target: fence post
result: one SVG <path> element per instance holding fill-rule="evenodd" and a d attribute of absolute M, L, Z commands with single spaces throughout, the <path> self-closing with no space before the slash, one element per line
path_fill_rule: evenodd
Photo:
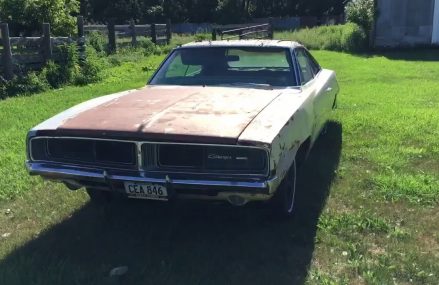
<path fill-rule="evenodd" d="M 274 37 L 273 19 L 271 17 L 269 20 L 268 33 L 268 37 L 269 39 L 273 39 Z"/>
<path fill-rule="evenodd" d="M 50 30 L 50 24 L 48 23 L 43 23 L 43 33 L 41 45 L 41 50 L 44 62 L 46 63 L 50 60 L 52 59 L 52 54 L 53 56 L 52 49 L 51 39 Z"/>
<path fill-rule="evenodd" d="M 212 34 L 212 41 L 216 41 L 217 39 L 217 30 L 214 28 L 213 27 Z"/>
<path fill-rule="evenodd" d="M 11 80 L 13 77 L 13 72 L 12 55 L 10 41 L 8 24 L 6 23 L 1 23 L 0 25 L 1 33 L 2 37 L 1 37 L 3 48 L 2 58 L 3 64 L 4 75 L 6 80 Z"/>
<path fill-rule="evenodd" d="M 154 44 L 157 44 L 157 37 L 156 28 L 156 24 L 152 23 L 154 24 L 151 24 L 151 39 Z"/>
<path fill-rule="evenodd" d="M 83 61 L 84 61 L 86 57 L 85 52 L 85 43 L 84 24 L 84 20 L 83 16 L 78 16 L 77 19 L 77 28 L 78 36 L 77 43 L 79 54 L 80 60 Z"/>
<path fill-rule="evenodd" d="M 171 21 L 169 18 L 167 21 L 166 28 L 166 32 L 167 44 L 169 45 L 172 38 L 172 28 Z"/>
<path fill-rule="evenodd" d="M 135 21 L 132 19 L 130 22 L 129 28 L 131 33 L 131 44 L 134 48 L 137 44 L 137 40 L 136 31 Z"/>
<path fill-rule="evenodd" d="M 108 32 L 108 37 L 109 53 L 115 53 L 116 51 L 116 40 L 115 29 L 115 25 L 113 21 L 109 21 L 108 26 L 107 24 Z"/>

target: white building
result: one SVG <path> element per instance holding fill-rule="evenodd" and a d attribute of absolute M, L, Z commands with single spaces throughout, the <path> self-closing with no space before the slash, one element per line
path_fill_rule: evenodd
<path fill-rule="evenodd" d="M 378 17 L 375 24 L 375 39 L 374 43 L 376 47 L 420 46 L 432 45 L 439 45 L 439 0 L 377 0 L 378 12 Z"/>

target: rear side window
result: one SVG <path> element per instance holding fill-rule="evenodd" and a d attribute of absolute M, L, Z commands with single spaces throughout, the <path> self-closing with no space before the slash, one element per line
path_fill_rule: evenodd
<path fill-rule="evenodd" d="M 296 50 L 297 60 L 300 68 L 300 72 L 302 81 L 302 85 L 305 84 L 310 81 L 314 78 L 314 70 L 310 60 L 304 49 L 298 49 Z"/>
<path fill-rule="evenodd" d="M 318 74 L 321 70 L 321 68 L 320 66 L 312 55 L 306 50 L 305 51 L 305 52 L 309 59 L 311 66 L 313 70 L 314 76 Z"/>

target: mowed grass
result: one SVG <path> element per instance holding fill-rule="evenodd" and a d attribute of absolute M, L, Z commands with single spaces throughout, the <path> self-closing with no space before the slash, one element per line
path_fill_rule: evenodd
<path fill-rule="evenodd" d="M 326 284 L 439 284 L 439 51 L 397 52 L 363 56 L 323 51 L 312 52 L 324 67 L 336 70 L 341 88 L 338 106 L 326 133 L 318 141 L 301 175 L 296 219 L 285 222 L 276 221 L 265 207 L 258 205 L 235 209 L 226 205 L 182 202 L 172 204 L 133 202 L 116 203 L 104 208 L 93 208 L 84 192 L 69 192 L 61 185 L 28 177 L 24 169 L 24 142 L 27 130 L 41 121 L 72 105 L 93 97 L 142 86 L 148 77 L 143 67 L 157 66 L 161 58 L 157 57 L 122 64 L 109 70 L 104 82 L 82 88 L 72 87 L 28 97 L 8 99 L 0 103 L 0 284 Z M 122 278 L 109 278 L 110 269 L 126 265 L 129 271 Z"/>

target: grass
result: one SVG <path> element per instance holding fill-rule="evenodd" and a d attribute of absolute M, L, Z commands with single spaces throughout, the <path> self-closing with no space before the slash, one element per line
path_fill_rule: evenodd
<path fill-rule="evenodd" d="M 324 67 L 336 70 L 340 84 L 339 105 L 326 134 L 319 139 L 302 172 L 296 219 L 286 222 L 275 221 L 265 207 L 256 204 L 240 209 L 221 204 L 179 202 L 174 204 L 146 203 L 136 201 L 116 203 L 106 208 L 93 208 L 84 192 L 69 192 L 61 185 L 29 177 L 24 170 L 24 141 L 27 130 L 39 122 L 75 104 L 97 96 L 142 86 L 148 77 L 145 70 L 154 68 L 164 56 L 142 57 L 128 60 L 122 56 L 116 59 L 120 64 L 108 70 L 104 82 L 83 87 L 70 87 L 33 96 L 7 99 L 0 102 L 0 284 L 146 284 L 320 284 L 439 284 L 439 278 L 439 181 L 439 82 L 439 51 L 396 52 L 371 55 L 354 55 L 324 51 L 312 52 Z M 128 266 L 128 273 L 120 279 L 109 278 L 110 269 L 118 266 Z"/>
<path fill-rule="evenodd" d="M 356 52 L 364 50 L 367 46 L 367 38 L 365 32 L 357 25 L 352 23 L 348 23 L 343 25 L 321 26 L 312 28 L 306 28 L 293 31 L 277 32 L 276 37 L 281 39 L 298 41 L 310 49 L 319 50 L 346 51 L 344 52 Z"/>

